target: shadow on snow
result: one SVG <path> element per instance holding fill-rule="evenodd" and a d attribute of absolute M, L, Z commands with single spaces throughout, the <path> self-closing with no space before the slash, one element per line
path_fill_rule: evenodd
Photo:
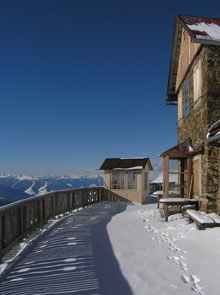
<path fill-rule="evenodd" d="M 113 295 L 132 294 L 131 289 L 126 280 L 121 272 L 119 265 L 115 257 L 107 231 L 107 225 L 113 216 L 125 210 L 127 206 L 133 205 L 131 203 L 102 202 L 93 205 L 86 209 L 62 219 L 46 232 L 40 236 L 26 248 L 20 256 L 10 266 L 2 275 L 0 290 L 0 294 L 5 295 L 13 294 L 20 295 L 72 294 L 83 295 Z"/>

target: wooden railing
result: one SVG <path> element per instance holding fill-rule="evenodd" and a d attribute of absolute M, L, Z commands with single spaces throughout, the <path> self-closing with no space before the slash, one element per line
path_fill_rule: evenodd
<path fill-rule="evenodd" d="M 23 200 L 1 207 L 0 208 L 0 262 L 3 255 L 12 248 L 15 244 L 29 233 L 35 230 L 55 217 L 81 207 L 85 207 L 91 204 L 102 201 L 127 201 L 126 199 L 102 187 L 89 188 L 59 191 Z"/>

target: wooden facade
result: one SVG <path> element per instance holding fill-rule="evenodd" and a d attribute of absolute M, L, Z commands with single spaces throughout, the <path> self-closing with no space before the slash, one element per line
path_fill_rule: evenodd
<path fill-rule="evenodd" d="M 198 199 L 200 210 L 220 213 L 220 146 L 219 142 L 220 136 L 217 136 L 215 141 L 211 139 L 207 140 L 207 133 L 211 126 L 220 120 L 220 19 L 203 17 L 185 16 L 177 15 L 175 22 L 175 26 L 171 57 L 166 100 L 168 104 L 176 104 L 178 108 L 178 122 L 177 126 L 178 136 L 178 145 L 162 154 L 164 161 L 164 197 L 166 198 L 173 194 L 168 185 L 169 181 L 170 169 L 172 160 L 179 162 L 175 172 L 178 174 L 176 184 L 177 188 L 179 185 L 178 196 Z M 187 141 L 188 143 L 182 151 L 177 147 L 182 147 Z"/>
<path fill-rule="evenodd" d="M 177 72 L 176 85 L 176 90 L 177 92 L 187 72 L 189 67 L 194 59 L 199 50 L 201 46 L 201 44 L 197 43 L 193 43 L 191 42 L 191 38 L 185 29 L 183 29 L 181 35 L 181 41 L 179 59 Z"/>

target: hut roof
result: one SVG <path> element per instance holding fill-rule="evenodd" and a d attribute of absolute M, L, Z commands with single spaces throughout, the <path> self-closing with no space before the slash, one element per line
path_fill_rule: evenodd
<path fill-rule="evenodd" d="M 110 170 L 117 169 L 121 170 L 126 169 L 124 170 L 139 169 L 143 169 L 148 165 L 149 170 L 153 170 L 151 163 L 149 158 L 106 158 L 105 160 L 99 169 L 102 170 Z"/>

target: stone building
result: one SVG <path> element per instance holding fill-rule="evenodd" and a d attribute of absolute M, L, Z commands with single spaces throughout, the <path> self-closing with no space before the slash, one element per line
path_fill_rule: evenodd
<path fill-rule="evenodd" d="M 110 190 L 128 200 L 134 202 L 143 203 L 148 200 L 149 194 L 149 172 L 153 169 L 149 158 L 106 158 L 99 169 L 104 171 L 104 187 Z"/>
<path fill-rule="evenodd" d="M 177 127 L 178 131 L 178 144 L 161 155 L 164 160 L 164 176 L 163 191 L 164 197 L 174 194 L 181 196 L 199 199 L 200 210 L 209 212 L 214 211 L 220 214 L 220 146 L 218 140 L 207 140 L 207 136 L 210 126 L 215 127 L 215 122 L 220 120 L 220 19 L 214 18 L 187 16 L 180 15 L 176 16 L 171 56 L 166 101 L 168 105 L 177 105 L 178 121 Z M 169 187 L 169 179 L 170 175 L 176 175 L 176 182 L 173 188 Z"/>

